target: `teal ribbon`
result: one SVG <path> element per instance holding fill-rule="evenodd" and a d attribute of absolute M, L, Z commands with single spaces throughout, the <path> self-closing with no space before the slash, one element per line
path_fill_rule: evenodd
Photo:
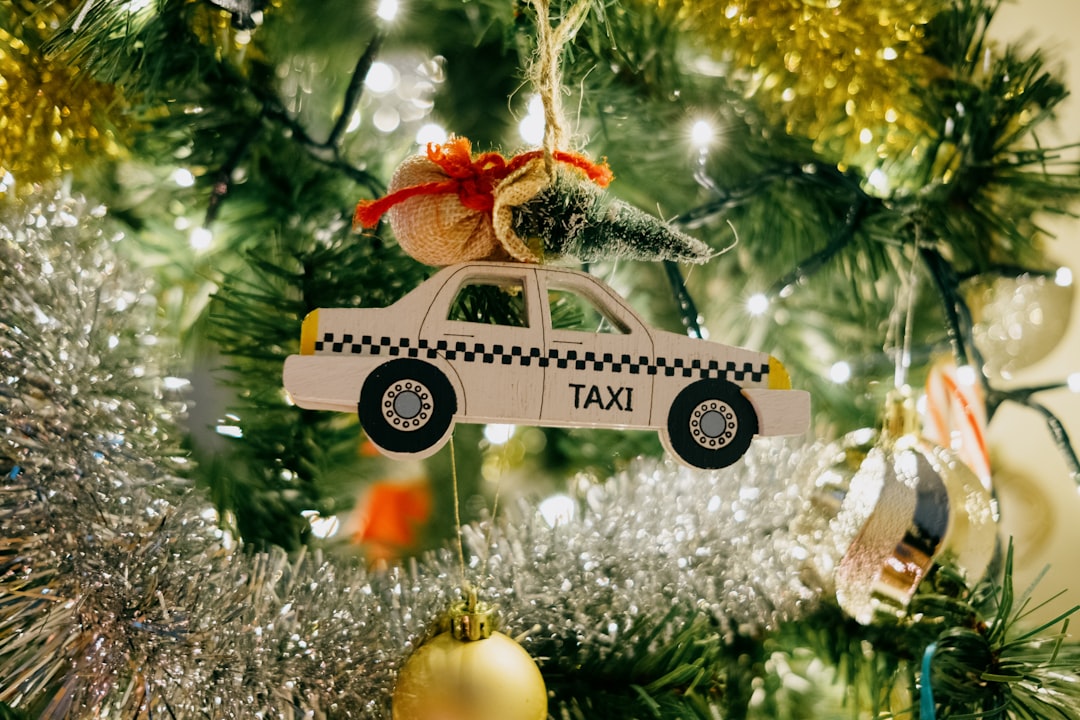
<path fill-rule="evenodd" d="M 937 648 L 937 642 L 932 642 L 924 652 L 922 662 L 922 672 L 920 696 L 920 720 L 936 720 L 936 713 L 931 681 L 931 662 Z"/>

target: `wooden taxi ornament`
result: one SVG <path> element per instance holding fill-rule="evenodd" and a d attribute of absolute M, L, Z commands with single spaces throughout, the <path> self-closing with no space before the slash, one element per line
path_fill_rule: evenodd
<path fill-rule="evenodd" d="M 474 262 L 445 267 L 390 307 L 379 309 L 316 309 L 304 319 L 301 334 L 301 354 L 286 358 L 283 385 L 300 408 L 357 412 L 364 430 L 378 450 L 391 457 L 427 457 L 446 444 L 455 422 L 530 424 L 546 426 L 656 429 L 666 449 L 685 464 L 703 469 L 730 466 L 746 452 L 754 436 L 799 435 L 809 427 L 810 394 L 792 389 L 783 365 L 771 355 L 650 328 L 616 292 L 593 276 L 572 269 L 517 263 Z M 501 314 L 477 312 L 483 294 L 495 294 Z"/>

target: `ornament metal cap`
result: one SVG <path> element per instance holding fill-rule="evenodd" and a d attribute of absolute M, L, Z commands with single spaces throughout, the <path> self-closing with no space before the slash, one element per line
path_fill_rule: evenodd
<path fill-rule="evenodd" d="M 919 417 L 910 387 L 905 385 L 891 390 L 887 393 L 883 427 L 883 435 L 886 440 L 894 442 L 899 439 L 916 433 L 919 428 Z"/>
<path fill-rule="evenodd" d="M 479 602 L 476 589 L 472 587 L 466 587 L 466 599 L 457 603 L 450 609 L 447 620 L 448 628 L 455 639 L 467 642 L 485 639 L 489 637 L 494 629 L 495 613 L 496 608 L 488 604 Z"/>

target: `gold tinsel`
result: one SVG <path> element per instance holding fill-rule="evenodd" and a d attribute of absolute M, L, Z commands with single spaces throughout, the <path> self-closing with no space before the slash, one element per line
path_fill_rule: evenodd
<path fill-rule="evenodd" d="M 0 12 L 0 174 L 0 200 L 23 195 L 33 190 L 33 185 L 57 176 L 91 159 L 119 155 L 121 151 L 116 136 L 118 123 L 123 107 L 121 99 L 113 88 L 78 75 L 77 69 L 41 55 L 40 46 L 59 26 L 64 16 L 66 3 L 51 3 L 46 10 L 27 7 L 17 2 Z"/>
<path fill-rule="evenodd" d="M 712 60 L 723 62 L 730 77 L 761 99 L 762 109 L 791 134 L 811 138 L 817 150 L 845 165 L 874 166 L 911 150 L 912 138 L 926 131 L 913 111 L 911 86 L 940 73 L 940 67 L 923 53 L 924 26 L 941 5 L 939 0 L 720 0 L 656 0 L 661 5 L 679 4 L 686 20 L 706 41 Z"/>

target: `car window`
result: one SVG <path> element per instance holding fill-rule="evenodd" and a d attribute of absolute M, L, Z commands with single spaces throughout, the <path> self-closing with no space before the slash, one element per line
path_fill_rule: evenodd
<path fill-rule="evenodd" d="M 453 321 L 479 323 L 515 327 L 528 327 L 528 318 L 523 281 L 514 279 L 497 281 L 484 281 L 466 282 L 460 289 L 450 307 L 447 319 Z"/>
<path fill-rule="evenodd" d="M 607 312 L 589 297 L 573 290 L 552 287 L 548 292 L 548 297 L 551 320 L 553 329 L 606 334 L 624 334 L 629 331 L 624 324 Z"/>

